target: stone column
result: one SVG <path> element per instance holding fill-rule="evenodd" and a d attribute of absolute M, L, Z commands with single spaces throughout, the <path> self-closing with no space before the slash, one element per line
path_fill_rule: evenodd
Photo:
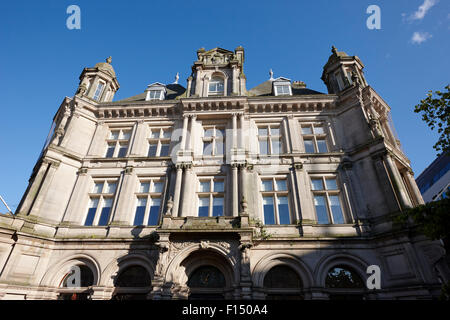
<path fill-rule="evenodd" d="M 288 128 L 288 122 L 286 117 L 284 117 L 282 121 L 282 128 L 284 137 L 285 149 L 284 147 L 286 153 L 290 153 L 291 151 L 291 141 Z M 280 138 L 283 146 L 283 139 L 284 138 L 280 137 Z M 283 150 L 280 150 L 280 153 L 283 153 Z M 280 131 L 281 133 L 281 130 Z"/>
<path fill-rule="evenodd" d="M 397 196 L 399 200 L 402 207 L 402 209 L 411 208 L 412 206 L 411 202 L 408 196 L 408 193 L 401 178 L 400 174 L 390 154 L 386 154 L 385 156 L 386 166 L 390 176 L 393 186 L 397 193 Z"/>
<path fill-rule="evenodd" d="M 192 88 L 192 80 L 193 80 L 192 76 L 189 76 L 187 80 L 187 84 L 186 97 L 190 97 Z"/>
<path fill-rule="evenodd" d="M 418 204 L 420 205 L 425 203 L 424 201 L 421 193 L 414 178 L 414 175 L 411 169 L 406 169 L 404 173 L 404 175 L 408 182 L 416 199 Z"/>
<path fill-rule="evenodd" d="M 87 194 L 89 193 L 89 181 L 88 168 L 83 167 L 78 170 L 77 174 L 78 176 L 70 199 L 66 210 L 62 219 L 63 223 L 69 223 L 81 224 L 83 223 L 82 219 L 85 212 L 81 212 L 80 206 L 84 205 L 87 198 Z"/>
<path fill-rule="evenodd" d="M 187 139 L 187 150 L 188 150 L 192 151 L 193 145 L 193 141 L 194 124 L 196 120 L 197 115 L 193 114 L 194 115 L 190 115 L 190 124 L 189 135 Z"/>
<path fill-rule="evenodd" d="M 193 200 L 193 194 L 192 194 L 195 190 L 193 189 L 192 178 L 193 173 L 192 170 L 192 165 L 190 164 L 184 164 L 183 184 L 183 188 L 182 195 L 180 203 L 181 207 L 181 213 L 179 210 L 178 215 L 178 216 L 183 217 L 185 217 L 189 215 Z"/>
<path fill-rule="evenodd" d="M 233 65 L 232 74 L 232 94 L 234 95 L 238 95 L 238 86 L 239 82 L 238 75 L 238 70 L 237 65 Z"/>
<path fill-rule="evenodd" d="M 232 149 L 235 150 L 237 149 L 237 113 L 232 113 L 232 128 L 233 136 L 232 145 Z"/>
<path fill-rule="evenodd" d="M 30 212 L 29 214 L 32 215 L 38 215 L 40 212 L 40 207 L 46 198 L 54 177 L 57 170 L 60 164 L 60 162 L 58 162 L 51 160 L 44 159 L 44 162 L 48 162 L 49 164 L 47 172 L 44 179 L 41 187 L 34 202 Z"/>
<path fill-rule="evenodd" d="M 183 150 L 183 152 L 186 148 L 186 142 L 187 128 L 189 119 L 189 115 L 183 115 L 183 126 L 182 137 L 180 145 L 180 150 Z"/>
<path fill-rule="evenodd" d="M 380 186 L 380 190 L 384 191 L 382 193 L 386 200 L 385 202 L 390 212 L 395 211 L 403 209 L 402 208 L 394 188 L 389 174 L 385 165 L 384 160 L 383 162 L 384 154 L 380 153 L 373 156 L 372 158 L 374 162 L 375 169 L 379 180 Z"/>
<path fill-rule="evenodd" d="M 236 164 L 232 164 L 232 212 L 234 217 L 237 217 L 239 214 L 239 201 L 238 178 L 238 164 L 234 163 Z"/>
<path fill-rule="evenodd" d="M 132 205 L 135 202 L 131 200 L 135 197 L 134 192 L 136 192 L 136 183 L 135 177 L 133 173 L 133 167 L 129 166 L 130 167 L 126 167 L 122 174 L 122 179 L 121 184 L 118 184 L 116 195 L 117 202 L 115 211 L 111 221 L 111 225 L 119 225 L 123 224 L 128 225 L 132 225 L 134 219 L 129 215 L 134 215 L 135 211 Z"/>
<path fill-rule="evenodd" d="M 291 192 L 291 196 L 294 207 L 294 219 L 299 222 L 302 218 L 300 208 L 299 188 L 297 176 L 297 170 L 301 170 L 303 166 L 302 165 L 301 163 L 295 163 L 289 173 L 290 183 L 292 187 Z"/>
<path fill-rule="evenodd" d="M 245 146 L 244 137 L 245 133 L 244 128 L 244 113 L 241 113 L 239 114 L 240 118 L 240 135 L 239 137 L 240 143 L 239 147 L 243 150 L 245 150 Z"/>
<path fill-rule="evenodd" d="M 367 212 L 364 206 L 361 202 L 364 198 L 361 191 L 361 187 L 359 184 L 359 180 L 354 178 L 353 172 L 352 167 L 353 169 L 353 164 L 349 161 L 343 161 L 342 167 L 345 179 L 345 186 L 348 186 L 348 190 L 349 196 L 348 194 L 349 205 L 353 204 L 353 209 L 357 212 L 353 212 L 352 216 L 355 221 L 361 218 L 365 219 L 370 217 L 367 217 Z"/>
<path fill-rule="evenodd" d="M 174 203 L 172 213 L 173 216 L 176 217 L 178 216 L 181 192 L 182 178 L 183 168 L 182 170 L 182 165 L 178 164 L 177 166 L 176 164 L 176 177 L 174 193 Z"/>

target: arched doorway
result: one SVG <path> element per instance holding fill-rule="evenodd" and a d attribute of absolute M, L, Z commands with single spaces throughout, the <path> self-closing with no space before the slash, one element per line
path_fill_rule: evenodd
<path fill-rule="evenodd" d="M 92 271 L 88 266 L 84 265 L 73 265 L 70 269 L 63 277 L 60 283 L 60 288 L 59 293 L 58 300 L 89 300 L 92 292 L 89 287 L 94 285 L 94 275 Z"/>
<path fill-rule="evenodd" d="M 191 274 L 188 279 L 187 285 L 190 290 L 189 300 L 217 300 L 224 299 L 224 290 L 226 286 L 225 278 L 223 274 L 219 269 L 214 266 L 210 265 L 207 265 L 196 268 Z"/>
<path fill-rule="evenodd" d="M 356 271 L 352 268 L 348 266 L 344 265 L 337 265 L 329 270 L 325 279 L 325 285 L 328 290 L 330 300 L 364 300 L 364 295 L 365 287 L 363 282 L 361 278 Z"/>
<path fill-rule="evenodd" d="M 266 300 L 303 300 L 304 298 L 302 293 L 303 285 L 302 281 L 300 277 L 297 272 L 290 267 L 286 265 L 277 265 L 270 269 L 267 273 L 264 278 L 264 287 L 266 294 Z"/>
<path fill-rule="evenodd" d="M 116 288 L 112 300 L 146 300 L 147 296 L 151 289 L 151 278 L 149 273 L 145 267 L 137 265 L 135 265 L 126 268 L 125 270 L 121 271 L 115 280 L 114 284 Z"/>

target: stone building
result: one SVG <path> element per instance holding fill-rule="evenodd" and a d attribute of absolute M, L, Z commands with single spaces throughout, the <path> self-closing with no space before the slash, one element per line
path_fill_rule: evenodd
<path fill-rule="evenodd" d="M 153 83 L 138 95 L 118 101 L 112 101 L 119 84 L 110 59 L 82 71 L 76 96 L 64 99 L 54 118 L 52 129 L 45 147 L 33 170 L 28 187 L 15 215 L 0 215 L 0 299 L 399 299 L 409 298 L 430 299 L 439 295 L 441 282 L 450 280 L 441 244 L 393 223 L 392 216 L 423 202 L 408 160 L 401 149 L 390 119 L 390 107 L 366 81 L 361 59 L 333 49 L 321 75 L 329 94 L 308 89 L 304 82 L 274 76 L 248 91 L 244 69 L 244 48 L 238 47 L 234 52 L 219 48 L 198 50 L 186 88 L 178 83 L 178 74 L 173 84 Z M 381 289 L 370 289 L 366 286 L 367 268 L 372 265 L 380 267 Z"/>

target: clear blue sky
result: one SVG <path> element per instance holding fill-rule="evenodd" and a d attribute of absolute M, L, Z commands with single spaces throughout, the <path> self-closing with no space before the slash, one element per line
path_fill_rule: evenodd
<path fill-rule="evenodd" d="M 271 67 L 275 75 L 305 81 L 310 89 L 327 92 L 320 78 L 323 66 L 329 57 L 332 44 L 351 55 L 358 55 L 366 66 L 365 72 L 368 82 L 392 108 L 392 116 L 406 155 L 410 158 L 416 177 L 437 156 L 432 147 L 438 138 L 412 109 L 426 94 L 428 90 L 439 90 L 449 83 L 450 21 L 450 1 L 413 0 L 269 1 L 132 1 L 82 1 L 78 0 L 30 1 L 0 1 L 0 106 L 1 110 L 0 161 L 0 193 L 14 210 L 19 203 L 48 132 L 54 115 L 65 96 L 73 96 L 78 84 L 78 77 L 84 67 L 91 67 L 111 55 L 121 88 L 116 95 L 116 100 L 143 92 L 148 84 L 157 81 L 165 83 L 173 82 L 176 73 L 180 72 L 180 83 L 185 85 L 198 49 L 220 47 L 231 50 L 241 44 L 245 49 L 245 69 L 248 90 L 269 78 L 268 72 Z M 75 4 L 81 8 L 81 30 L 70 30 L 66 28 L 67 6 Z M 381 30 L 368 30 L 366 9 L 371 3 L 381 7 Z M 5 211 L 0 203 L 0 212 Z"/>

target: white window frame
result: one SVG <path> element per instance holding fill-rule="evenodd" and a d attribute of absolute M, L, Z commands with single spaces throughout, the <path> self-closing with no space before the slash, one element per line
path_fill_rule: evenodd
<path fill-rule="evenodd" d="M 226 180 L 224 176 L 213 176 L 215 177 L 207 176 L 202 176 L 198 178 L 197 190 L 197 216 L 199 216 L 200 198 L 209 198 L 208 217 L 213 217 L 213 212 L 214 198 L 223 198 L 223 207 L 222 209 L 223 213 L 222 217 L 226 215 L 226 202 L 225 200 Z M 215 192 L 214 189 L 215 182 L 222 182 L 224 187 L 222 192 Z M 210 186 L 210 191 L 200 191 L 201 182 L 209 182 Z"/>
<path fill-rule="evenodd" d="M 148 140 L 148 145 L 147 156 L 149 157 L 160 157 L 162 145 L 165 144 L 169 145 L 169 151 L 168 149 L 169 154 L 166 156 L 170 156 L 170 145 L 172 134 L 172 129 L 169 127 L 150 127 L 150 137 L 146 140 Z M 151 145 L 155 145 L 157 146 L 156 153 L 154 156 L 150 156 L 149 154 Z M 153 138 L 152 135 L 155 131 L 159 131 L 159 137 L 157 138 Z M 164 137 L 164 132 L 168 132 L 170 133 L 170 137 Z"/>
<path fill-rule="evenodd" d="M 91 191 L 88 195 L 89 197 L 89 204 L 92 200 L 93 199 L 98 199 L 98 201 L 93 221 L 91 226 L 98 226 L 99 221 L 101 216 L 101 212 L 104 207 L 105 199 L 111 199 L 111 205 L 107 225 L 108 225 L 111 220 L 114 205 L 118 187 L 118 178 L 101 178 L 103 179 L 93 178 L 93 186 L 91 187 Z M 86 221 L 88 217 L 90 208 L 88 203 L 88 207 L 85 211 L 86 213 L 83 222 L 83 226 L 86 226 Z M 110 184 L 114 184 L 116 185 L 113 193 L 108 193 L 106 192 Z M 102 191 L 101 189 L 100 192 L 95 192 L 95 186 L 100 183 L 103 183 Z"/>
<path fill-rule="evenodd" d="M 280 155 L 284 153 L 284 143 L 282 137 L 282 132 L 283 128 L 282 124 L 273 124 L 259 123 L 261 124 L 257 124 L 257 128 L 258 148 L 258 154 L 261 156 L 276 155 Z M 280 148 L 279 153 L 274 153 L 274 148 L 272 144 L 272 139 L 278 137 L 278 141 L 280 142 Z M 266 154 L 262 154 L 261 152 L 260 141 L 264 141 L 265 140 L 268 145 L 268 153 Z M 260 129 L 267 129 L 267 135 L 263 136 L 260 135 L 259 132 Z M 273 135 L 272 133 L 272 129 L 278 129 L 280 133 L 279 135 Z"/>
<path fill-rule="evenodd" d="M 342 194 L 340 186 L 340 182 L 338 176 L 334 174 L 327 175 L 311 174 L 310 177 L 310 189 L 312 194 L 312 198 L 314 210 L 316 217 L 316 221 L 318 221 L 318 217 L 316 207 L 314 203 L 314 197 L 317 195 L 324 196 L 325 200 L 326 208 L 329 221 L 329 224 L 338 224 L 334 222 L 334 218 L 332 213 L 331 208 L 330 196 L 338 196 L 339 201 L 342 214 L 343 222 L 345 225 L 347 222 L 346 211 L 344 206 L 344 202 L 342 198 Z M 312 180 L 317 180 L 322 180 L 322 182 L 324 189 L 320 190 L 313 190 L 313 184 Z M 336 190 L 328 189 L 326 184 L 326 180 L 335 180 L 337 188 Z"/>
<path fill-rule="evenodd" d="M 215 76 L 211 78 L 208 83 L 208 96 L 224 96 L 225 94 L 225 80 L 223 77 Z M 215 84 L 217 89 L 218 85 L 222 84 L 222 91 L 216 90 L 217 91 L 211 91 L 211 85 L 214 84 Z"/>
<path fill-rule="evenodd" d="M 305 153 L 307 153 L 306 151 L 305 140 L 312 140 L 314 149 L 314 153 L 328 153 L 330 149 L 327 137 L 326 127 L 324 123 L 314 122 L 310 122 L 306 123 L 302 122 L 300 125 L 301 127 L 301 131 L 304 149 L 305 149 Z M 319 149 L 318 140 L 324 140 L 325 142 L 326 147 L 327 151 L 325 152 L 320 152 Z M 311 134 L 304 134 L 302 129 L 307 127 L 311 128 Z M 316 127 L 322 127 L 323 131 L 323 133 L 316 133 Z"/>
<path fill-rule="evenodd" d="M 280 219 L 278 205 L 278 197 L 282 196 L 287 197 L 288 201 L 288 205 L 289 217 L 290 222 L 288 225 L 293 224 L 294 219 L 292 215 L 293 214 L 292 210 L 290 197 L 289 192 L 289 180 L 287 176 L 261 176 L 260 179 L 260 188 L 262 215 L 262 221 L 266 224 L 264 213 L 264 197 L 272 197 L 274 202 L 274 211 L 275 225 L 280 225 Z M 277 191 L 278 187 L 275 181 L 282 180 L 286 182 L 286 190 L 278 190 Z M 263 190 L 263 181 L 272 181 L 272 190 L 267 191 Z M 286 223 L 281 225 L 287 225 Z"/>
<path fill-rule="evenodd" d="M 130 223 L 132 225 L 134 225 L 134 221 L 136 216 L 136 209 L 138 205 L 140 199 L 146 199 L 146 206 L 144 215 L 143 220 L 143 224 L 138 226 L 148 226 L 148 222 L 150 213 L 151 201 L 156 198 L 160 199 L 160 206 L 158 214 L 158 225 L 160 221 L 161 217 L 161 213 L 163 208 L 163 199 L 165 188 L 165 181 L 164 177 L 155 177 L 143 178 L 143 177 L 139 179 L 138 186 L 136 194 L 135 192 L 136 200 L 134 214 Z M 149 182 L 149 188 L 148 192 L 140 192 L 141 185 Z M 155 192 L 154 187 L 155 183 L 162 183 L 163 186 L 161 192 Z"/>
<path fill-rule="evenodd" d="M 126 154 L 122 157 L 127 157 L 129 153 L 130 146 L 129 144 L 131 139 L 132 129 L 133 128 L 110 128 L 108 139 L 106 140 L 107 144 L 107 150 L 105 154 L 106 159 L 107 158 L 118 158 L 121 146 L 126 145 L 127 149 Z M 113 154 L 111 157 L 107 157 L 110 146 L 114 146 L 114 149 Z M 117 140 L 112 137 L 112 133 L 118 131 L 119 133 Z M 124 133 L 129 133 L 130 137 L 128 139 L 124 139 Z"/>
<path fill-rule="evenodd" d="M 99 80 L 97 83 L 97 85 L 92 97 L 94 101 L 100 101 L 101 98 L 104 91 L 106 87 L 106 82 Z M 101 91 L 100 92 L 97 97 L 96 99 L 96 96 L 97 92 L 100 85 L 102 85 Z"/>
<path fill-rule="evenodd" d="M 202 153 L 203 157 L 210 157 L 219 156 L 223 157 L 225 155 L 226 141 L 226 129 L 224 125 L 220 124 L 204 124 L 203 126 L 202 139 Z M 211 143 L 212 149 L 211 154 L 209 154 L 205 155 L 204 150 L 205 152 L 205 143 Z M 223 147 L 222 151 L 224 151 L 221 153 L 217 153 L 216 155 L 216 146 L 217 142 L 222 142 Z M 213 135 L 209 137 L 205 136 L 207 130 L 209 130 L 212 129 L 213 131 Z M 221 135 L 217 135 L 217 131 L 222 132 Z"/>
<path fill-rule="evenodd" d="M 290 83 L 276 83 L 278 84 L 274 84 L 274 86 L 275 96 L 292 96 L 292 88 Z M 288 92 L 279 92 L 279 88 L 281 87 L 286 87 L 288 90 Z"/>

